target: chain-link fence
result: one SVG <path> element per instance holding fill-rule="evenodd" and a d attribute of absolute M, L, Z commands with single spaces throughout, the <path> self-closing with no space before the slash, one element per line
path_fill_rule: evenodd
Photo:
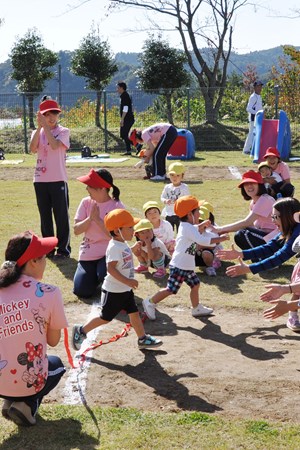
<path fill-rule="evenodd" d="M 151 94 L 141 90 L 130 91 L 133 101 L 135 116 L 135 127 L 141 129 L 157 122 L 172 121 L 176 127 L 189 129 L 193 132 L 196 143 L 196 150 L 242 150 L 248 130 L 247 114 L 245 110 L 250 92 L 242 88 L 233 86 L 225 89 L 221 105 L 216 115 L 217 121 L 213 123 L 206 123 L 206 113 L 207 107 L 204 97 L 198 89 L 183 89 L 171 91 L 165 91 L 161 90 Z M 71 151 L 80 151 L 83 146 L 87 146 L 96 153 L 124 152 L 124 145 L 119 135 L 119 97 L 117 92 L 104 91 L 99 95 L 93 91 L 83 92 L 70 92 L 46 93 L 61 104 L 62 112 L 60 122 L 71 130 Z M 0 146 L 5 152 L 14 153 L 28 152 L 29 141 L 32 130 L 36 123 L 35 113 L 38 109 L 42 94 L 18 94 L 0 94 Z M 300 102 L 295 100 L 300 97 L 300 93 L 295 93 L 290 97 L 281 93 L 280 89 L 266 89 L 263 93 L 263 100 L 265 107 L 265 119 L 277 118 L 280 109 L 286 112 L 290 120 L 292 136 L 292 148 L 293 156 L 300 152 Z M 216 100 L 219 90 L 209 92 L 209 97 Z M 30 95 L 33 99 L 32 110 L 29 106 L 28 100 Z"/>

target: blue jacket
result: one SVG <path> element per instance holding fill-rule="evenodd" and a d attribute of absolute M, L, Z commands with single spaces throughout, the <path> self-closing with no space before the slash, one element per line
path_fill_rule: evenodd
<path fill-rule="evenodd" d="M 292 250 L 292 246 L 295 240 L 300 234 L 300 224 L 297 224 L 294 229 L 290 238 L 285 242 L 281 237 L 281 233 L 267 243 L 252 249 L 243 250 L 243 260 L 255 259 L 259 259 L 260 261 L 250 264 L 249 267 L 252 273 L 254 274 L 273 268 L 277 267 L 281 265 L 296 254 Z"/>

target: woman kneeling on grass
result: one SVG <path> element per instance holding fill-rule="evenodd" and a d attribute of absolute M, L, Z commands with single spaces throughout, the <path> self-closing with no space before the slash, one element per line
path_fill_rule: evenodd
<path fill-rule="evenodd" d="M 236 277 L 244 274 L 251 273 L 256 274 L 260 272 L 278 267 L 295 255 L 292 247 L 295 240 L 300 235 L 300 224 L 295 221 L 294 214 L 300 211 L 300 204 L 298 200 L 294 198 L 284 198 L 275 202 L 273 207 L 272 218 L 278 229 L 278 235 L 266 244 L 254 248 L 241 251 L 237 251 L 232 244 L 232 250 L 218 250 L 217 257 L 222 260 L 228 260 L 239 259 L 239 264 L 227 268 L 226 274 L 231 277 Z M 243 262 L 243 260 L 253 260 L 258 261 L 248 265 Z"/>
<path fill-rule="evenodd" d="M 46 255 L 54 250 L 58 241 L 55 237 L 40 238 L 31 232 L 26 232 L 10 238 L 5 254 L 6 260 L 0 268 L 0 373 L 1 377 L 0 390 L 0 395 L 4 400 L 2 408 L 2 415 L 20 425 L 35 425 L 37 412 L 43 398 L 47 394 L 57 385 L 65 371 L 62 361 L 56 356 L 47 356 L 47 344 L 53 347 L 58 344 L 61 336 L 61 329 L 67 327 L 67 322 L 64 311 L 62 297 L 60 291 L 57 287 L 41 283 L 46 264 Z"/>

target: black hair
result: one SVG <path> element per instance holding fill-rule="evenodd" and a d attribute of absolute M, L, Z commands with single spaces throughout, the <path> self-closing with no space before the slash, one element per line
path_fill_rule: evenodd
<path fill-rule="evenodd" d="M 144 140 L 142 138 L 142 131 L 141 130 L 137 130 L 136 133 L 136 138 L 140 140 Z"/>
<path fill-rule="evenodd" d="M 117 83 L 117 87 L 118 86 L 122 88 L 126 91 L 127 90 L 127 86 L 125 82 L 121 81 Z"/>
<path fill-rule="evenodd" d="M 101 178 L 111 185 L 113 189 L 112 192 L 112 196 L 114 200 L 119 201 L 120 193 L 120 191 L 118 187 L 113 184 L 113 178 L 111 174 L 108 170 L 104 169 L 100 169 L 95 172 L 101 177 Z M 109 187 L 107 190 L 109 191 Z"/>
<path fill-rule="evenodd" d="M 13 236 L 8 243 L 5 253 L 5 257 L 6 261 L 2 265 L 0 269 L 0 288 L 7 287 L 17 282 L 21 275 L 24 267 L 25 266 L 19 267 L 16 262 L 23 254 L 28 247 L 31 241 L 32 236 L 30 232 L 26 232 Z"/>
<path fill-rule="evenodd" d="M 294 219 L 293 214 L 300 211 L 300 203 L 296 198 L 287 197 L 276 201 L 273 205 L 273 208 L 277 210 L 280 214 L 280 217 L 282 229 L 282 235 L 285 240 L 288 240 L 291 236 L 294 229 L 297 223 Z"/>
<path fill-rule="evenodd" d="M 260 196 L 264 194 L 267 194 L 267 190 L 264 184 L 262 183 L 257 183 L 258 185 L 258 190 L 257 195 Z M 249 200 L 253 199 L 245 192 L 244 183 L 241 187 L 241 193 L 244 199 L 249 201 Z"/>
<path fill-rule="evenodd" d="M 52 97 L 48 95 L 44 95 L 41 100 L 41 102 L 43 102 L 47 100 L 52 100 Z"/>
<path fill-rule="evenodd" d="M 188 214 L 182 217 L 180 217 L 180 221 L 183 222 L 187 222 L 188 220 Z M 192 211 L 189 211 L 193 214 L 196 213 L 194 212 L 200 209 L 198 208 L 193 209 Z"/>

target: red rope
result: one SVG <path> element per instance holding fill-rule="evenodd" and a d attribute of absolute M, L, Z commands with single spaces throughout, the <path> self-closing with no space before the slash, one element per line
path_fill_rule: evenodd
<path fill-rule="evenodd" d="M 128 335 L 128 333 L 132 327 L 131 323 L 126 323 L 121 333 L 115 335 L 109 339 L 105 341 L 101 340 L 97 343 L 91 345 L 80 355 L 81 357 L 78 363 L 78 366 L 75 366 L 73 357 L 72 356 L 69 343 L 68 330 L 67 328 L 64 328 L 64 343 L 69 363 L 72 368 L 79 368 L 83 364 L 86 359 L 87 353 L 103 345 L 110 344 L 108 343 L 114 342 Z M 143 324 L 147 318 L 144 312 L 141 317 Z"/>

